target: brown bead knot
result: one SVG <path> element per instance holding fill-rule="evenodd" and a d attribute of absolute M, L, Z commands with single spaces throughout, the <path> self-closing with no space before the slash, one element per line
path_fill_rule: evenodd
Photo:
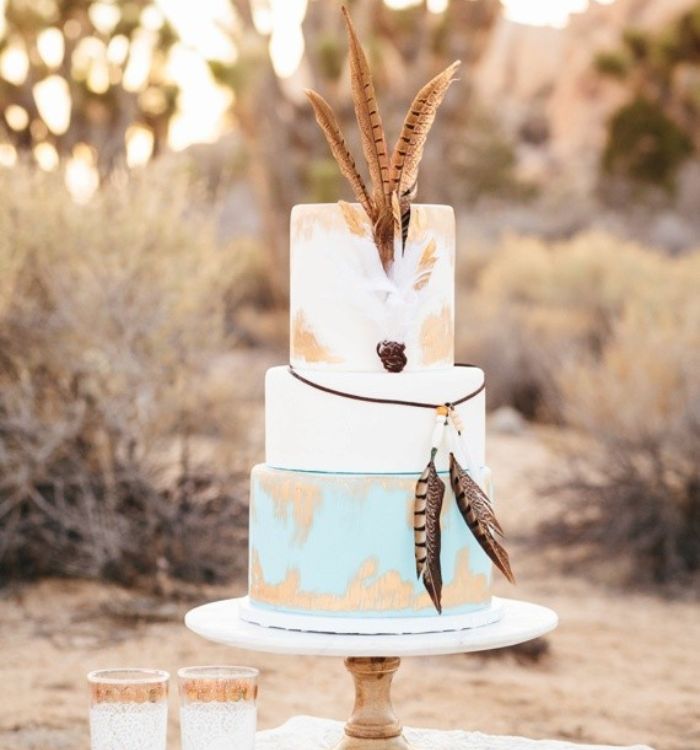
<path fill-rule="evenodd" d="M 407 358 L 405 354 L 405 344 L 392 341 L 384 340 L 377 345 L 376 351 L 384 367 L 387 371 L 397 373 L 403 370 L 407 362 Z"/>

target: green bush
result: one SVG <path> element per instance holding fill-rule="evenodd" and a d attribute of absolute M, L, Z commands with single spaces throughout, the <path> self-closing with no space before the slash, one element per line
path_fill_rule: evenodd
<path fill-rule="evenodd" d="M 691 138 L 684 130 L 665 114 L 661 107 L 642 97 L 639 97 L 616 112 L 610 122 L 607 141 L 603 156 L 603 166 L 608 173 L 630 178 L 638 182 L 672 189 L 677 171 L 682 164 L 693 152 L 693 144 Z"/>
<path fill-rule="evenodd" d="M 620 79 L 624 79 L 627 75 L 629 71 L 629 62 L 624 54 L 620 52 L 601 52 L 596 55 L 594 62 L 596 69 L 600 74 Z"/>
<path fill-rule="evenodd" d="M 688 85 L 700 60 L 700 3 L 696 3 L 659 29 L 652 32 L 631 28 L 622 33 L 622 46 L 617 50 L 599 53 L 593 61 L 599 74 L 615 78 L 624 85 L 629 94 L 629 101 L 616 111 L 608 123 L 607 143 L 603 154 L 602 165 L 605 171 L 616 178 L 617 187 L 624 187 L 627 180 L 645 187 L 658 187 L 673 192 L 678 167 L 693 153 L 697 130 L 694 86 Z"/>

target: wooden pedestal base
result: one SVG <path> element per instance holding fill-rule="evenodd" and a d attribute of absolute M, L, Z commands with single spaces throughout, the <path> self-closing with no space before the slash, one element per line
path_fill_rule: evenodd
<path fill-rule="evenodd" d="M 393 676 L 400 666 L 400 659 L 396 657 L 353 657 L 345 659 L 345 666 L 352 675 L 355 686 L 355 704 L 352 714 L 345 727 L 345 736 L 334 750 L 412 750 L 402 734 L 402 728 L 393 710 L 390 693 Z"/>

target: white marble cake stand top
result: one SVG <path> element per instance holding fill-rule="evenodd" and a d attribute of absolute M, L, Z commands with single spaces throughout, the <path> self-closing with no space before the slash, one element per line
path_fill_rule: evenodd
<path fill-rule="evenodd" d="M 239 609 L 242 599 L 221 600 L 195 608 L 186 615 L 185 623 L 190 630 L 208 640 L 243 649 L 272 653 L 354 657 L 370 656 L 395 657 L 474 652 L 510 646 L 544 635 L 555 628 L 558 621 L 556 613 L 549 608 L 518 600 L 498 598 L 504 615 L 497 623 L 456 631 L 403 635 L 354 635 L 301 632 L 252 624 L 240 618 Z"/>

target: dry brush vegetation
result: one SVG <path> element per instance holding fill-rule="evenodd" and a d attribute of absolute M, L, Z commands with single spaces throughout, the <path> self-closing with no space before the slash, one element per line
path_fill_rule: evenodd
<path fill-rule="evenodd" d="M 559 444 L 566 464 L 552 489 L 568 501 L 560 516 L 544 530 L 549 537 L 568 544 L 591 545 L 594 553 L 621 551 L 637 578 L 658 581 L 678 580 L 700 570 L 700 297 L 700 253 L 674 258 L 604 234 L 588 233 L 567 241 L 548 243 L 535 239 L 511 238 L 478 268 L 464 304 L 473 319 L 458 347 L 488 369 L 492 403 L 514 405 L 529 416 L 565 425 L 574 437 Z"/>
<path fill-rule="evenodd" d="M 249 270 L 235 247 L 225 247 L 217 239 L 213 211 L 185 174 L 168 168 L 115 176 L 88 206 L 77 206 L 67 195 L 60 177 L 22 167 L 0 171 L 0 563 L 4 576 L 58 574 L 126 581 L 152 580 L 157 572 L 193 580 L 222 579 L 243 563 L 233 544 L 246 515 L 240 498 L 231 497 L 229 477 L 209 467 L 194 465 L 188 448 L 193 435 L 203 433 L 229 437 L 237 422 L 233 390 L 214 399 L 201 386 L 211 359 L 231 345 L 226 316 L 236 299 L 235 284 Z"/>
<path fill-rule="evenodd" d="M 257 343 L 256 328 L 275 325 L 250 308 L 257 297 L 269 300 L 256 246 L 221 241 L 211 200 L 180 169 L 156 166 L 130 176 L 116 175 L 88 206 L 76 206 L 67 196 L 58 177 L 22 168 L 0 172 L 0 567 L 3 577 L 52 574 L 105 577 L 129 583 L 160 580 L 156 573 L 195 581 L 228 579 L 245 564 L 246 485 L 227 462 L 196 461 L 190 445 L 202 437 L 236 452 L 246 443 L 236 380 L 213 387 L 208 377 L 214 364 L 238 345 Z M 490 405 L 512 404 L 529 417 L 567 426 L 576 438 L 563 445 L 567 474 L 558 490 L 568 499 L 555 531 L 556 538 L 622 550 L 643 575 L 660 581 L 679 577 L 700 568 L 700 378 L 699 254 L 675 258 L 596 232 L 560 242 L 511 237 L 467 268 L 458 286 L 463 322 L 458 327 L 457 353 L 488 370 Z"/>

